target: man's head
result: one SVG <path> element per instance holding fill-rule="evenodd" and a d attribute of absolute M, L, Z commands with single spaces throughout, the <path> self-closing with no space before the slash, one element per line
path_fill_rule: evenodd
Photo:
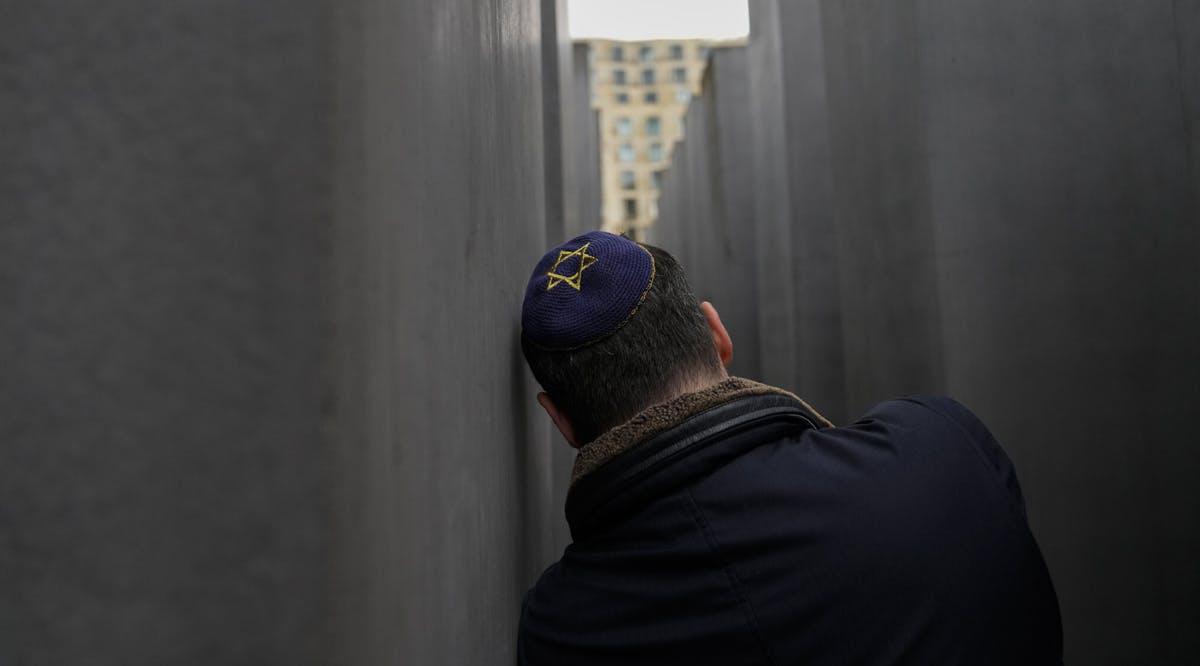
<path fill-rule="evenodd" d="M 526 291 L 522 317 L 522 349 L 534 375 L 545 391 L 538 399 L 567 439 L 576 447 L 586 443 L 649 406 L 722 380 L 733 350 L 727 334 L 711 304 L 698 304 L 678 263 L 664 250 L 603 232 L 589 232 L 549 251 L 535 267 Z"/>

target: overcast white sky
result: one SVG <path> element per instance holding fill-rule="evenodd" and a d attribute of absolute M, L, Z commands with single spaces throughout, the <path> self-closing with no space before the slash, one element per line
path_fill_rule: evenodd
<path fill-rule="evenodd" d="M 749 31 L 748 0 L 568 0 L 569 31 L 572 38 L 605 38 L 625 40 L 702 38 L 723 39 L 747 36 Z"/>

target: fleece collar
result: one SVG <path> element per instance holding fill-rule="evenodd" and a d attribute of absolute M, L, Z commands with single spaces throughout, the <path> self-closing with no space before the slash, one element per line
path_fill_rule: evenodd
<path fill-rule="evenodd" d="M 731 377 L 697 392 L 686 393 L 668 401 L 654 405 L 641 412 L 625 423 L 610 430 L 580 449 L 575 461 L 571 479 L 572 488 L 580 480 L 616 457 L 654 436 L 679 425 L 692 417 L 735 399 L 756 395 L 776 394 L 786 396 L 797 401 L 824 426 L 832 427 L 832 423 L 823 417 L 797 396 L 785 390 L 737 377 Z"/>

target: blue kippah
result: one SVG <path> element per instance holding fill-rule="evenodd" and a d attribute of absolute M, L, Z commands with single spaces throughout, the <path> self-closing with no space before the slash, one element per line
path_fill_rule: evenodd
<path fill-rule="evenodd" d="M 536 265 L 526 289 L 522 315 L 523 334 L 528 340 L 541 347 L 553 350 L 570 350 L 594 343 L 618 330 L 636 311 L 650 290 L 655 274 L 654 261 L 648 250 L 626 238 L 602 231 L 593 231 L 579 236 L 548 252 Z"/>

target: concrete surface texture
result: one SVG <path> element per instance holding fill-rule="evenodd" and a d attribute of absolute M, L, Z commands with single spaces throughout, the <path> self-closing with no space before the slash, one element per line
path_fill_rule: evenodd
<path fill-rule="evenodd" d="M 946 392 L 977 410 L 1006 447 L 1020 471 L 1033 525 L 1057 584 L 1063 611 L 1068 664 L 1189 663 L 1200 650 L 1200 568 L 1200 508 L 1194 484 L 1200 462 L 1188 410 L 1200 397 L 1200 285 L 1194 264 L 1200 251 L 1197 178 L 1197 2 L 891 2 L 752 2 L 751 95 L 755 101 L 754 174 L 760 269 L 758 285 L 765 376 L 793 381 L 814 365 L 830 374 L 841 364 L 848 416 L 896 393 Z M 792 266 L 794 294 L 806 290 L 805 262 L 814 262 L 828 282 L 789 304 L 766 292 Z M 686 169 L 667 175 L 668 188 L 693 189 L 708 181 Z M 777 349 L 793 369 L 772 369 Z M 714 233 L 702 220 L 683 234 Z M 672 214 L 662 224 L 690 222 Z M 828 374 L 817 386 L 837 387 Z M 688 155 L 700 150 L 689 135 Z"/>
<path fill-rule="evenodd" d="M 828 102 L 836 237 L 838 252 L 848 415 L 858 414 L 883 395 L 941 389 L 942 380 L 932 212 L 927 177 L 924 115 L 926 100 L 920 95 L 920 38 L 911 30 L 919 12 L 915 2 L 850 2 L 840 8 L 821 4 Z"/>
<path fill-rule="evenodd" d="M 712 301 L 734 341 L 734 359 L 729 369 L 733 374 L 755 378 L 761 374 L 755 276 L 756 253 L 753 221 L 749 113 L 745 49 L 713 49 L 700 96 L 693 99 L 684 120 L 684 139 L 674 150 L 670 168 L 665 171 L 659 207 L 660 223 L 651 228 L 648 240 L 672 253 L 688 273 L 690 283 L 699 300 Z"/>
<path fill-rule="evenodd" d="M 1178 50 L 1181 92 L 1181 103 L 1190 143 L 1188 147 L 1195 208 L 1200 211 L 1200 76 L 1193 75 L 1200 70 L 1200 0 L 1175 0 L 1173 4 L 1174 26 L 1177 34 L 1175 43 Z"/>
<path fill-rule="evenodd" d="M 511 664 L 520 595 L 565 542 L 560 487 L 571 459 L 536 408 L 517 342 L 519 303 L 528 272 L 547 244 L 541 15 L 537 2 L 364 2 L 62 4 L 13 7 L 0 25 L 0 114 L 9 130 L 0 135 L 0 326 L 0 438 L 0 664 Z"/>
<path fill-rule="evenodd" d="M 322 663 L 329 607 L 324 577 L 331 557 L 329 449 L 322 441 L 320 273 L 324 258 L 324 226 L 331 207 L 328 184 L 330 93 L 326 7 L 321 2 L 32 4 L 7 7 L 0 25 L 0 119 L 0 361 L 0 664 L 87 664 Z"/>
<path fill-rule="evenodd" d="M 530 269 L 546 249 L 541 27 L 538 2 L 477 2 L 397 3 L 378 0 L 339 6 L 339 158 L 332 318 L 336 406 L 330 446 L 339 456 L 335 590 L 338 644 L 334 664 L 511 664 L 521 595 L 564 545 L 552 543 L 564 508 L 552 504 L 558 470 L 548 421 L 538 410 L 518 342 L 520 304 Z"/>
<path fill-rule="evenodd" d="M 799 352 L 795 346 L 796 314 L 793 306 L 795 289 L 791 277 L 791 242 L 794 226 L 788 180 L 790 166 L 787 152 L 780 138 L 788 136 L 784 127 L 787 119 L 785 103 L 783 48 L 794 40 L 784 41 L 781 32 L 780 3 L 768 2 L 756 7 L 750 13 L 751 41 L 747 51 L 751 122 L 754 226 L 758 260 L 754 266 L 756 285 L 772 285 L 771 289 L 757 289 L 762 380 L 784 388 L 798 387 L 798 377 L 808 373 L 797 372 Z M 813 398 L 810 392 L 800 391 L 826 409 L 829 399 Z M 664 227 L 670 224 L 669 218 L 663 217 Z M 817 31 L 808 28 L 805 36 Z M 687 222 L 681 219 L 678 224 L 686 226 Z"/>
<path fill-rule="evenodd" d="M 763 347 L 763 377 L 805 396 L 835 423 L 849 416 L 845 404 L 846 379 L 837 242 L 834 232 L 832 179 L 829 150 L 829 106 L 826 97 L 824 48 L 818 7 L 810 2 L 764 3 L 751 14 L 753 39 L 749 50 L 753 153 L 753 171 L 756 187 L 753 208 L 760 257 L 758 302 L 764 318 L 760 331 Z"/>
<path fill-rule="evenodd" d="M 598 113 L 591 105 L 591 87 L 587 43 L 573 44 L 572 59 L 573 75 L 571 79 L 572 90 L 565 100 L 564 134 L 566 162 L 564 169 L 564 179 L 567 183 L 568 206 L 564 223 L 564 240 L 601 227 L 602 188 L 600 162 L 600 143 Z"/>
<path fill-rule="evenodd" d="M 1069 663 L 1185 663 L 1200 650 L 1197 634 L 1182 628 L 1200 624 L 1196 555 L 1200 553 L 1200 508 L 1191 479 L 1200 469 L 1200 451 L 1192 446 L 1187 407 L 1200 397 L 1196 340 L 1200 335 L 1200 285 L 1196 279 L 1197 217 L 1189 152 L 1191 126 L 1180 103 L 1183 81 L 1200 75 L 1180 68 L 1177 20 L 1170 2 L 958 3 L 915 10 L 895 3 L 882 12 L 876 2 L 822 3 L 833 148 L 846 327 L 849 402 L 856 409 L 887 393 L 922 388 L 948 392 L 977 409 L 1008 449 L 1023 477 L 1033 523 L 1060 591 Z M 879 330 L 897 331 L 897 344 L 884 346 Z M 882 371 L 870 367 L 880 355 L 891 359 Z"/>
<path fill-rule="evenodd" d="M 574 165 L 566 154 L 573 70 L 572 65 L 572 45 L 567 33 L 566 0 L 540 0 L 540 33 L 542 93 L 543 164 L 546 226 L 548 237 L 561 237 L 568 217 L 575 213 L 574 188 L 570 186 L 566 171 Z"/>
<path fill-rule="evenodd" d="M 1200 78 L 1200 69 L 1182 70 L 1172 3 L 1069 2 L 1065 3 L 958 3 L 913 23 L 923 110 L 924 157 L 909 163 L 927 174 L 926 199 L 933 232 L 944 389 L 979 408 L 1022 470 L 1033 521 L 1060 592 L 1070 663 L 1188 663 L 1200 652 L 1200 635 L 1185 628 L 1200 626 L 1200 505 L 1193 480 L 1200 469 L 1190 413 L 1199 398 L 1200 282 L 1195 264 L 1200 247 L 1189 147 L 1193 143 L 1181 99 L 1183 80 Z"/>

